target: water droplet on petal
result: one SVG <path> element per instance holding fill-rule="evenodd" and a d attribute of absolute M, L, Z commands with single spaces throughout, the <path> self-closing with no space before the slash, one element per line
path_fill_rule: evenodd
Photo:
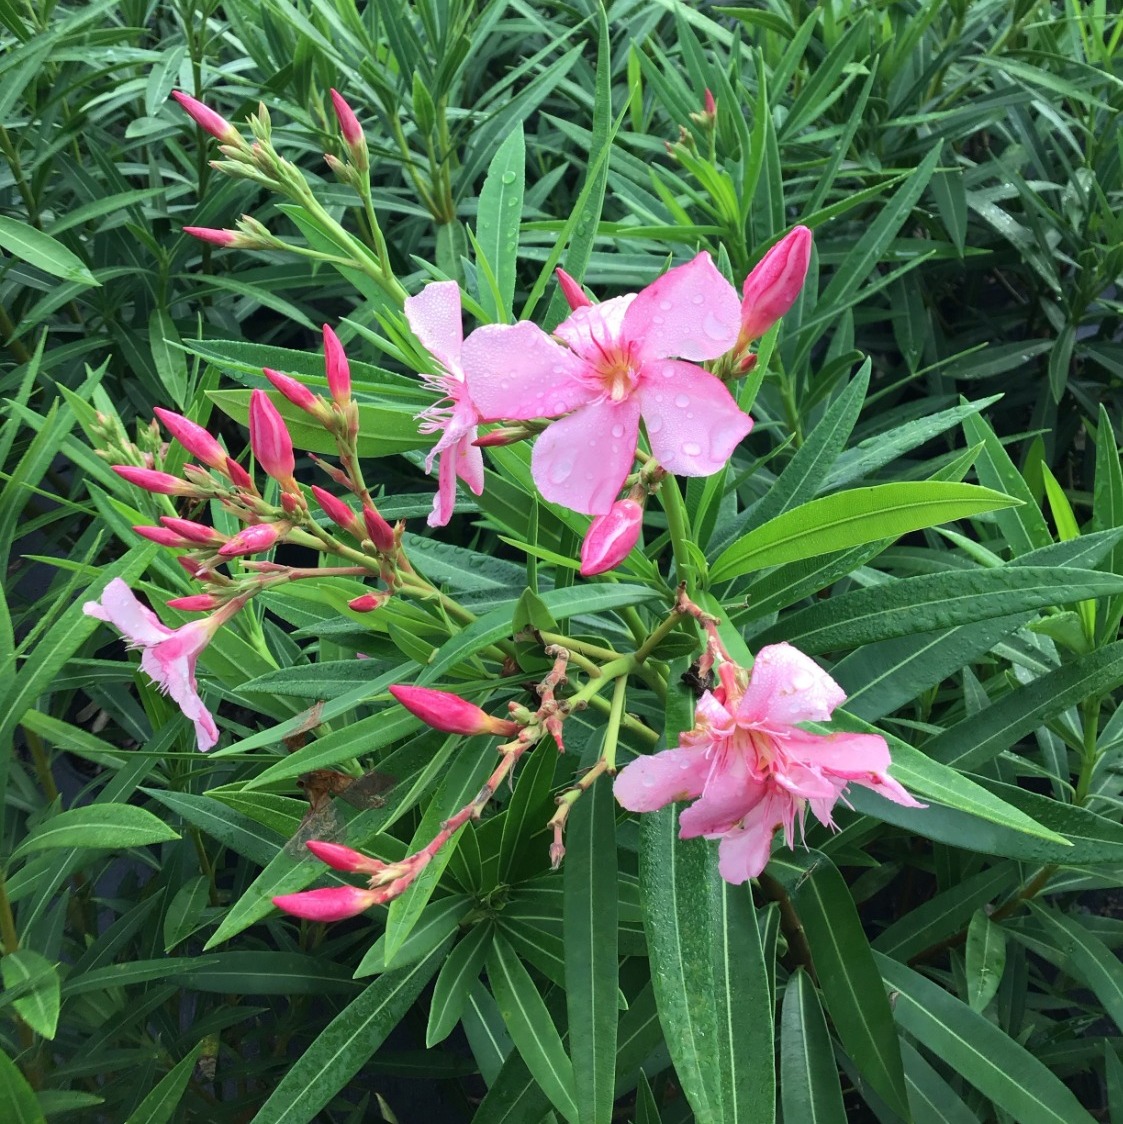
<path fill-rule="evenodd" d="M 509 389 L 509 381 L 505 379 L 500 381 L 500 388 L 504 390 Z"/>
<path fill-rule="evenodd" d="M 695 442 L 684 442 L 681 447 L 682 453 L 687 456 L 692 457 L 700 455 L 702 451 L 701 446 Z"/>
<path fill-rule="evenodd" d="M 663 377 L 666 379 L 671 379 L 675 377 L 675 371 L 673 367 L 668 367 L 663 370 Z"/>
<path fill-rule="evenodd" d="M 618 438 L 622 437 L 624 434 L 624 426 L 618 423 L 613 425 L 611 431 L 613 437 Z"/>
<path fill-rule="evenodd" d="M 663 428 L 663 419 L 661 415 L 657 414 L 647 414 L 644 418 L 647 430 L 650 435 L 658 432 Z"/>
<path fill-rule="evenodd" d="M 675 405 L 680 408 L 684 408 L 690 405 L 690 399 L 686 394 L 680 393 L 674 398 Z"/>
<path fill-rule="evenodd" d="M 652 317 L 652 322 L 657 325 L 660 325 L 664 323 L 664 318 L 656 315 Z"/>
<path fill-rule="evenodd" d="M 692 298 L 692 303 L 695 305 L 701 305 L 704 301 L 704 295 L 700 293 L 696 293 Z"/>
<path fill-rule="evenodd" d="M 668 300 L 662 300 L 659 304 L 659 308 L 663 311 L 669 311 L 672 307 L 672 303 Z"/>
<path fill-rule="evenodd" d="M 558 460 L 551 467 L 549 473 L 549 477 L 552 482 L 556 484 L 562 484 L 571 476 L 574 466 L 574 460 L 571 457 Z"/>
<path fill-rule="evenodd" d="M 716 342 L 727 341 L 732 341 L 734 333 L 730 327 L 716 317 L 713 313 L 708 312 L 703 323 L 703 331 L 710 339 Z"/>
<path fill-rule="evenodd" d="M 661 394 L 655 394 L 654 399 L 656 403 L 662 403 L 664 400 L 664 396 Z"/>

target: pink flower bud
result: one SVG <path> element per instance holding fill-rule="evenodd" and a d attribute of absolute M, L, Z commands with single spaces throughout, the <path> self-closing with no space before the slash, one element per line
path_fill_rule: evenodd
<path fill-rule="evenodd" d="M 204 575 L 203 580 L 212 576 L 206 572 L 206 568 L 203 563 L 197 559 L 187 556 L 179 556 L 176 560 L 191 578 L 200 578 L 200 575 Z"/>
<path fill-rule="evenodd" d="M 153 411 L 167 430 L 179 443 L 184 449 L 203 463 L 221 472 L 225 470 L 226 454 L 216 438 L 200 425 L 181 415 L 165 408 L 155 407 Z"/>
<path fill-rule="evenodd" d="M 320 922 L 329 922 L 342 920 L 356 916 L 378 902 L 378 896 L 372 891 L 349 886 L 326 888 L 279 896 L 272 899 L 275 906 L 297 917 Z"/>
<path fill-rule="evenodd" d="M 329 389 L 335 402 L 342 406 L 346 405 L 351 399 L 351 383 L 349 365 L 343 347 L 336 334 L 329 325 L 323 324 L 323 340 L 326 375 Z"/>
<path fill-rule="evenodd" d="M 333 88 L 329 92 L 340 127 L 341 134 L 346 144 L 353 147 L 360 144 L 365 140 L 362 128 L 354 112 L 344 98 Z"/>
<path fill-rule="evenodd" d="M 521 728 L 518 723 L 489 715 L 477 706 L 452 693 L 424 687 L 395 685 L 389 688 L 390 692 L 399 703 L 429 726 L 445 732 L 469 735 L 486 734 L 500 736 L 514 736 Z"/>
<path fill-rule="evenodd" d="M 716 103 L 713 95 L 710 89 L 706 88 L 704 94 L 704 112 L 708 117 L 712 118 L 716 116 Z"/>
<path fill-rule="evenodd" d="M 194 546 L 195 544 L 165 527 L 139 525 L 132 528 L 139 535 L 151 541 L 163 546 L 175 548 L 185 548 Z"/>
<path fill-rule="evenodd" d="M 479 437 L 471 443 L 475 446 L 480 448 L 489 447 L 499 447 L 509 445 L 528 438 L 532 432 L 520 426 L 513 426 L 509 427 L 498 427 L 487 434 Z"/>
<path fill-rule="evenodd" d="M 169 600 L 165 604 L 170 608 L 189 612 L 202 611 L 209 612 L 219 607 L 222 603 L 218 598 L 210 594 L 195 594 Z"/>
<path fill-rule="evenodd" d="M 204 545 L 216 545 L 225 541 L 225 537 L 211 527 L 190 520 L 168 516 L 161 516 L 160 521 L 165 527 L 193 543 Z"/>
<path fill-rule="evenodd" d="M 377 593 L 369 593 L 361 595 L 348 602 L 348 607 L 357 612 L 368 612 L 376 610 L 387 602 L 389 594 L 382 592 Z"/>
<path fill-rule="evenodd" d="M 221 247 L 231 247 L 236 245 L 240 240 L 238 232 L 232 230 L 189 226 L 182 227 L 184 232 L 201 241 Z"/>
<path fill-rule="evenodd" d="M 265 472 L 284 486 L 295 487 L 293 477 L 295 462 L 292 440 L 282 416 L 266 393 L 259 389 L 254 389 L 251 394 L 249 417 L 250 444 L 255 456 Z"/>
<path fill-rule="evenodd" d="M 590 306 L 592 302 L 584 292 L 579 282 L 570 275 L 563 269 L 559 267 L 555 272 L 561 290 L 571 309 L 575 310 L 582 307 Z"/>
<path fill-rule="evenodd" d="M 625 499 L 615 503 L 608 512 L 593 519 L 582 544 L 580 573 L 586 578 L 612 569 L 622 562 L 638 541 L 643 524 L 643 507 L 635 500 Z"/>
<path fill-rule="evenodd" d="M 158 494 L 193 496 L 198 494 L 198 489 L 185 481 L 162 471 L 125 465 L 111 466 L 113 471 L 130 483 L 147 491 Z"/>
<path fill-rule="evenodd" d="M 305 845 L 316 857 L 333 869 L 344 872 L 374 874 L 379 872 L 387 865 L 378 860 L 360 853 L 344 845 L 318 840 L 308 840 Z"/>
<path fill-rule="evenodd" d="M 218 113 L 189 95 L 180 91 L 173 91 L 172 95 L 199 126 L 224 143 L 240 147 L 244 144 L 237 129 Z"/>
<path fill-rule="evenodd" d="M 300 409 L 318 416 L 320 411 L 320 399 L 311 391 L 295 379 L 271 369 L 264 368 L 263 372 L 275 388 L 289 401 Z"/>
<path fill-rule="evenodd" d="M 364 526 L 361 518 L 348 504 L 316 485 L 312 485 L 311 490 L 317 503 L 329 518 L 340 527 L 359 538 L 363 537 Z"/>
<path fill-rule="evenodd" d="M 744 281 L 741 311 L 741 330 L 738 343 L 742 346 L 762 335 L 791 308 L 804 282 L 809 264 L 813 236 L 809 228 L 797 225 L 792 231 L 772 247 Z"/>
<path fill-rule="evenodd" d="M 394 530 L 391 526 L 375 508 L 365 504 L 362 514 L 367 534 L 376 549 L 384 554 L 391 551 L 395 544 Z"/>
<path fill-rule="evenodd" d="M 226 457 L 225 472 L 233 484 L 238 488 L 252 492 L 255 490 L 252 479 L 247 470 L 232 458 Z"/>
<path fill-rule="evenodd" d="M 258 553 L 269 549 L 282 535 L 288 528 L 288 524 L 278 523 L 263 523 L 246 527 L 236 534 L 218 550 L 220 556 L 227 558 Z"/>

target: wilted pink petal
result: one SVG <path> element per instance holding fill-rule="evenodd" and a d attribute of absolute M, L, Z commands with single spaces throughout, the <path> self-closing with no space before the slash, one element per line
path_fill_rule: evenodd
<path fill-rule="evenodd" d="M 614 504 L 608 513 L 595 517 L 586 534 L 581 547 L 581 575 L 588 577 L 613 569 L 623 561 L 637 543 L 643 525 L 643 508 L 636 500 L 626 499 Z"/>
<path fill-rule="evenodd" d="M 276 907 L 300 918 L 321 922 L 333 922 L 356 916 L 377 903 L 378 895 L 372 891 L 349 886 L 325 888 L 286 895 L 276 896 L 272 900 Z"/>
<path fill-rule="evenodd" d="M 809 657 L 789 644 L 783 643 L 762 648 L 755 658 L 750 681 L 737 711 L 737 722 L 748 724 L 763 723 L 791 726 L 801 722 L 827 722 L 834 709 L 846 699 L 841 687 Z"/>
<path fill-rule="evenodd" d="M 793 835 L 797 808 L 790 798 L 770 793 L 749 811 L 741 824 L 723 835 L 719 845 L 719 873 L 724 880 L 732 884 L 741 884 L 759 875 L 768 863 L 776 830 L 782 828 L 789 843 Z"/>
<path fill-rule="evenodd" d="M 637 812 L 649 812 L 676 801 L 693 799 L 701 795 L 710 769 L 710 764 L 703 749 L 679 746 L 658 753 L 640 756 L 626 766 L 615 778 L 613 789 L 616 799 L 626 809 Z"/>
<path fill-rule="evenodd" d="M 521 727 L 516 723 L 489 715 L 477 706 L 452 693 L 430 688 L 402 685 L 393 685 L 388 689 L 394 698 L 409 711 L 431 727 L 445 732 L 467 735 L 482 735 L 511 736 L 518 733 Z"/>
<path fill-rule="evenodd" d="M 739 342 L 742 346 L 762 335 L 792 307 L 803 285 L 809 265 L 813 237 L 810 229 L 804 226 L 796 226 L 792 231 L 772 247 L 744 281 Z"/>

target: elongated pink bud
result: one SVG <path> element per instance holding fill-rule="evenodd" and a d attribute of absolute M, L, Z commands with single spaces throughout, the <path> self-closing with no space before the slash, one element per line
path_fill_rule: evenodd
<path fill-rule="evenodd" d="M 201 241 L 222 247 L 232 247 L 238 245 L 241 237 L 237 231 L 225 229 L 186 226 L 182 228 L 184 232 Z"/>
<path fill-rule="evenodd" d="M 222 603 L 217 597 L 206 593 L 190 595 L 172 599 L 166 602 L 167 607 L 183 611 L 211 611 L 219 607 Z"/>
<path fill-rule="evenodd" d="M 224 536 L 211 527 L 190 520 L 168 516 L 161 516 L 160 521 L 165 527 L 186 539 L 202 545 L 217 545 L 226 541 Z"/>
<path fill-rule="evenodd" d="M 638 541 L 643 524 L 643 507 L 635 500 L 625 499 L 615 503 L 608 512 L 593 519 L 581 547 L 581 575 L 587 577 L 613 569 L 623 561 Z"/>
<path fill-rule="evenodd" d="M 376 549 L 383 553 L 388 553 L 393 549 L 395 541 L 393 528 L 375 508 L 365 504 L 362 514 L 367 534 Z"/>
<path fill-rule="evenodd" d="M 201 580 L 206 580 L 214 576 L 206 571 L 204 564 L 197 559 L 186 555 L 175 558 L 177 562 L 191 578 L 198 578 Z M 199 575 L 203 575 L 202 579 Z"/>
<path fill-rule="evenodd" d="M 282 416 L 266 393 L 258 388 L 251 392 L 249 416 L 250 443 L 255 456 L 265 472 L 286 487 L 295 490 L 296 485 L 294 480 L 295 462 L 292 440 Z"/>
<path fill-rule="evenodd" d="M 128 482 L 147 491 L 158 494 L 194 496 L 199 494 L 199 489 L 186 481 L 161 471 L 125 465 L 113 465 L 111 469 Z"/>
<path fill-rule="evenodd" d="M 716 115 L 716 103 L 713 95 L 709 88 L 706 88 L 704 94 L 704 113 L 712 118 Z"/>
<path fill-rule="evenodd" d="M 559 266 L 555 271 L 559 286 L 572 311 L 573 310 L 591 305 L 592 301 L 584 292 L 580 283 Z"/>
<path fill-rule="evenodd" d="M 386 864 L 378 860 L 360 853 L 344 845 L 318 840 L 308 840 L 305 845 L 317 858 L 335 870 L 354 873 L 376 874 L 385 869 Z"/>
<path fill-rule="evenodd" d="M 278 523 L 263 523 L 246 527 L 236 534 L 218 550 L 219 555 L 227 558 L 258 553 L 271 548 L 288 528 L 288 524 Z"/>
<path fill-rule="evenodd" d="M 346 144 L 354 146 L 363 142 L 364 134 L 356 115 L 344 98 L 333 88 L 330 92 L 333 107 L 339 123 L 341 134 Z"/>
<path fill-rule="evenodd" d="M 197 545 L 165 527 L 139 525 L 131 528 L 140 536 L 160 545 L 175 548 L 188 548 Z"/>
<path fill-rule="evenodd" d="M 319 416 L 320 410 L 320 398 L 296 379 L 271 369 L 264 368 L 263 372 L 272 384 L 286 399 L 299 408 L 309 413 Z"/>
<path fill-rule="evenodd" d="M 364 537 L 364 524 L 361 516 L 342 500 L 316 485 L 312 485 L 311 490 L 317 503 L 329 518 L 340 527 L 357 538 Z"/>
<path fill-rule="evenodd" d="M 761 336 L 791 308 L 804 282 L 809 264 L 813 237 L 810 229 L 805 226 L 797 226 L 770 249 L 744 281 L 741 311 L 741 330 L 738 344 L 743 345 Z"/>
<path fill-rule="evenodd" d="M 304 919 L 321 922 L 339 921 L 356 916 L 378 902 L 378 896 L 374 891 L 347 886 L 326 888 L 285 895 L 277 896 L 272 899 L 275 906 L 293 915 Z"/>
<path fill-rule="evenodd" d="M 171 435 L 175 438 L 184 449 L 204 464 L 221 472 L 225 472 L 226 453 L 215 437 L 204 428 L 193 421 L 173 411 L 160 407 L 155 407 L 153 412 Z"/>
<path fill-rule="evenodd" d="M 376 610 L 387 602 L 389 595 L 383 592 L 362 594 L 348 602 L 348 607 L 357 612 L 370 612 Z"/>
<path fill-rule="evenodd" d="M 514 736 L 521 728 L 518 723 L 489 715 L 477 706 L 452 693 L 430 688 L 400 685 L 392 685 L 389 690 L 396 700 L 414 715 L 433 728 L 446 732 L 468 735 L 486 734 L 500 736 Z"/>
<path fill-rule="evenodd" d="M 342 345 L 336 334 L 329 325 L 323 324 L 323 341 L 326 375 L 329 389 L 335 402 L 342 406 L 346 405 L 351 399 L 351 382 L 349 364 Z"/>
<path fill-rule="evenodd" d="M 226 457 L 225 470 L 226 474 L 234 485 L 239 488 L 251 492 L 255 491 L 252 478 L 247 470 L 232 458 Z"/>
<path fill-rule="evenodd" d="M 173 91 L 172 95 L 199 126 L 221 141 L 239 148 L 243 147 L 243 140 L 237 129 L 218 113 L 191 96 L 181 91 Z"/>

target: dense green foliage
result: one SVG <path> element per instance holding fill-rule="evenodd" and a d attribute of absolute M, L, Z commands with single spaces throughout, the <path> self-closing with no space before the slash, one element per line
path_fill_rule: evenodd
<path fill-rule="evenodd" d="M 100 0 L 94 3 L 0 1 L 0 469 L 0 552 L 5 574 L 0 631 L 0 943 L 0 1102 L 5 1120 L 410 1121 L 749 1122 L 1123 1122 L 1123 776 L 1123 471 L 1120 467 L 1123 234 L 1123 22 L 1104 0 L 933 0 L 734 3 L 439 0 Z M 520 764 L 514 787 L 395 904 L 333 927 L 282 918 L 270 901 L 324 876 L 298 840 L 329 833 L 390 860 L 425 842 L 492 769 L 493 742 L 437 735 L 391 707 L 386 687 L 403 680 L 452 685 L 495 709 L 547 669 L 527 628 L 629 651 L 666 615 L 672 559 L 662 511 L 648 512 L 646 557 L 595 583 L 575 578 L 572 559 L 587 520 L 534 499 L 522 445 L 493 451 L 487 491 L 431 537 L 410 341 L 376 288 L 354 272 L 295 253 L 214 249 L 181 234 L 181 226 L 231 227 L 246 212 L 297 248 L 323 249 L 324 232 L 291 204 L 209 167 L 216 146 L 168 100 L 173 87 L 197 95 L 238 125 L 263 101 L 278 150 L 301 167 L 334 220 L 369 237 L 358 196 L 326 171 L 322 152 L 342 153 L 326 92 L 334 86 L 356 107 L 372 148 L 374 202 L 396 276 L 411 293 L 437 274 L 461 281 L 479 320 L 563 318 L 551 271 L 560 263 L 601 298 L 635 289 L 702 248 L 738 283 L 779 233 L 800 222 L 816 231 L 809 283 L 744 385 L 757 425 L 725 472 L 683 488 L 697 553 L 684 563 L 749 650 L 785 639 L 818 658 L 848 691 L 845 723 L 886 733 L 898 778 L 932 805 L 920 815 L 854 789 L 837 834 L 808 827 L 809 852 L 780 850 L 752 893 L 718 879 L 711 844 L 677 841 L 672 811 L 627 817 L 602 782 L 573 805 L 563 869 L 550 871 L 546 825 L 555 800 L 601 752 L 608 706 L 570 717 L 564 758 L 543 745 Z M 175 508 L 125 485 L 92 450 L 124 431 L 155 452 L 151 407 L 174 406 L 244 449 L 245 398 L 267 365 L 319 380 L 318 324 L 343 321 L 375 479 L 423 572 L 479 618 L 466 629 L 421 600 L 359 618 L 340 589 L 308 583 L 263 596 L 203 654 L 200 679 L 227 736 L 202 758 L 187 725 L 80 603 L 120 575 L 158 604 L 193 589 L 171 557 L 129 529 Z M 620 759 L 670 742 L 692 719 L 682 678 L 698 645 L 680 630 L 654 653 L 669 669 L 667 700 L 641 683 L 628 697 Z M 383 801 L 336 801 L 311 824 L 298 778 L 320 767 L 387 773 L 396 783 Z M 525 192 L 512 208 L 493 188 L 510 169 Z M 719 106 L 715 130 L 697 118 L 707 87 Z M 1003 495 L 968 506 L 963 480 Z M 517 677 L 495 657 L 514 636 Z"/>

